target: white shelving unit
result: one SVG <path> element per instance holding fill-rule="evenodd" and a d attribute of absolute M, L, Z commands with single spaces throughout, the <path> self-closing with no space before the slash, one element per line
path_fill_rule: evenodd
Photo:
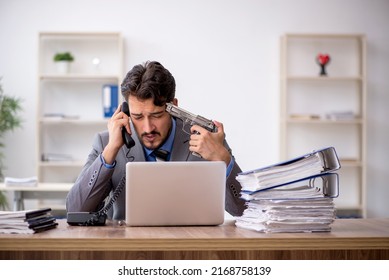
<path fill-rule="evenodd" d="M 366 91 L 366 40 L 364 35 L 358 34 L 287 34 L 281 37 L 281 68 L 280 129 L 280 148 L 282 161 L 323 147 L 334 146 L 341 161 L 341 168 L 338 172 L 340 181 L 339 190 L 339 197 L 334 200 L 337 208 L 339 217 L 366 217 L 366 208 L 365 204 L 366 198 Z M 320 76 L 320 68 L 315 59 L 319 53 L 329 54 L 331 59 L 326 68 L 327 76 Z M 339 113 L 347 113 L 343 119 Z"/>
<path fill-rule="evenodd" d="M 120 86 L 123 68 L 122 64 L 123 58 L 123 41 L 120 33 L 114 32 L 82 32 L 78 33 L 72 32 L 44 32 L 39 34 L 39 45 L 37 111 L 37 171 L 39 182 L 49 183 L 53 186 L 74 183 L 84 163 L 91 148 L 92 140 L 95 133 L 106 129 L 107 121 L 104 117 L 102 87 L 107 84 Z M 57 69 L 53 57 L 58 52 L 69 52 L 75 57 L 68 73 L 60 73 Z M 50 154 L 52 160 L 44 160 Z M 118 99 L 120 103 L 120 90 L 118 90 Z"/>

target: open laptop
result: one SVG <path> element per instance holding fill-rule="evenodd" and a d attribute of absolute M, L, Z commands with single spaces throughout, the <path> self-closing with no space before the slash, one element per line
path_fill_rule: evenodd
<path fill-rule="evenodd" d="M 218 225 L 224 223 L 225 195 L 226 167 L 224 162 L 130 162 L 126 164 L 126 222 L 127 226 L 178 226 L 201 225 Z"/>

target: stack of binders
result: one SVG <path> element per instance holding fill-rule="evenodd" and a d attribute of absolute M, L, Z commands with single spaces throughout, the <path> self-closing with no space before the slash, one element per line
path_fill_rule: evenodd
<path fill-rule="evenodd" d="M 56 218 L 52 216 L 51 212 L 51 208 L 42 208 L 44 209 L 21 211 L 0 211 L 0 233 L 9 234 L 31 234 L 40 232 L 52 229 L 57 227 L 58 223 L 56 222 Z"/>
<path fill-rule="evenodd" d="M 336 215 L 336 210 L 332 199 L 337 197 L 339 192 L 338 174 L 333 171 L 340 169 L 339 159 L 333 146 L 303 155 L 297 158 L 262 168 L 238 174 L 237 179 L 242 185 L 241 198 L 246 200 L 247 207 L 242 216 L 236 218 L 236 226 L 261 232 L 314 232 L 329 231 Z"/>

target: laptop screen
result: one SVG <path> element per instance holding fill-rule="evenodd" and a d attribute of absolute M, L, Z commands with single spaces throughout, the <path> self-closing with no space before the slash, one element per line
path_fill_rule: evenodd
<path fill-rule="evenodd" d="M 226 167 L 224 162 L 129 162 L 126 166 L 126 222 L 127 226 L 168 226 L 191 225 L 218 225 L 224 223 Z"/>

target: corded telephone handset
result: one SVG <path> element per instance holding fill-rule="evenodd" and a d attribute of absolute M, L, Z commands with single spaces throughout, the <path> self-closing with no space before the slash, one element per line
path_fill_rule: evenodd
<path fill-rule="evenodd" d="M 120 181 L 111 198 L 107 205 L 97 212 L 67 212 L 67 223 L 71 225 L 86 226 L 100 226 L 105 225 L 108 211 L 116 200 L 125 186 L 125 182 L 126 176 L 124 175 Z M 132 148 L 135 144 L 135 142 L 131 136 L 123 126 L 122 129 L 122 135 L 124 143 L 128 149 Z M 128 103 L 123 101 L 122 106 L 122 112 L 129 116 L 130 115 Z"/>
<path fill-rule="evenodd" d="M 131 148 L 135 145 L 135 142 L 131 136 L 126 130 L 123 126 L 122 128 L 122 135 L 124 143 L 126 146 L 126 147 L 130 149 Z M 129 107 L 127 102 L 125 100 L 122 104 L 122 108 L 121 109 L 126 115 L 130 116 Z"/>

